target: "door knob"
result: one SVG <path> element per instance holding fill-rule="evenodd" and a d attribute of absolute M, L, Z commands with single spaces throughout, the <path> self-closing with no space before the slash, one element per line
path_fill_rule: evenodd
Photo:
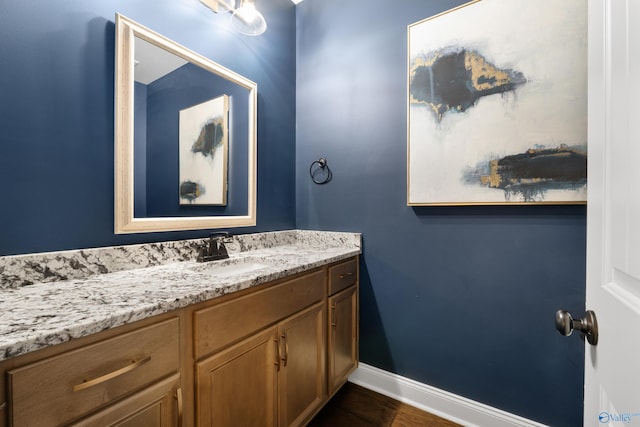
<path fill-rule="evenodd" d="M 570 313 L 564 310 L 557 310 L 555 317 L 556 328 L 562 335 L 567 336 L 571 335 L 574 330 L 578 330 L 586 337 L 589 344 L 596 345 L 598 341 L 598 326 L 596 316 L 593 311 L 589 310 L 585 313 L 585 318 L 577 320 L 573 319 Z"/>

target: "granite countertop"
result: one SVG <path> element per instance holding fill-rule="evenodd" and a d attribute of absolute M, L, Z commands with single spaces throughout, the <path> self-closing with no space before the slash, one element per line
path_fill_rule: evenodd
<path fill-rule="evenodd" d="M 184 307 L 361 254 L 360 234 L 294 230 L 285 232 L 263 233 L 235 237 L 228 245 L 230 259 L 199 264 L 183 253 L 177 258 L 190 260 L 176 261 L 175 248 L 195 248 L 203 244 L 204 240 L 175 243 L 141 245 L 102 249 L 42 254 L 42 264 L 34 263 L 35 255 L 0 258 L 0 273 L 4 272 L 4 287 L 0 288 L 0 361 L 9 358 Z M 41 278 L 68 277 L 64 265 L 87 272 L 86 276 L 63 280 L 35 282 L 18 277 L 19 266 L 24 272 L 29 268 L 42 273 Z M 100 264 L 103 274 L 96 274 L 85 265 L 78 267 L 78 259 L 91 259 Z M 139 261 L 123 271 L 112 253 L 117 253 L 130 262 L 137 255 Z M 107 256 L 111 261 L 111 266 L 106 267 L 104 261 Z M 22 283 L 22 286 L 11 286 L 8 277 L 12 278 L 12 283 Z M 167 246 L 172 249 L 171 256 L 167 256 Z M 149 265 L 150 257 L 155 261 Z"/>

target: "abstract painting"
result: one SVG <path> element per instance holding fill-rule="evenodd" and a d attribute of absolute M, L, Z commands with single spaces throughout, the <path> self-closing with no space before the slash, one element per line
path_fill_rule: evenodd
<path fill-rule="evenodd" d="M 224 95 L 179 111 L 179 199 L 181 205 L 226 205 L 227 193 L 228 124 L 229 96 Z"/>
<path fill-rule="evenodd" d="M 587 189 L 587 0 L 474 0 L 454 9 L 408 26 L 408 145 L 407 196 L 409 205 L 560 204 L 586 203 Z"/>

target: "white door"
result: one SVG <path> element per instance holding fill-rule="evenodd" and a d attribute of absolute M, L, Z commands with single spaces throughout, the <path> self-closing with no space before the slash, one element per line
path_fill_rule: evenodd
<path fill-rule="evenodd" d="M 584 422 L 586 426 L 640 426 L 640 0 L 589 0 L 589 197 L 587 227 L 587 286 L 586 307 L 596 313 L 599 326 L 599 338 L 596 346 L 585 345 L 585 403 Z"/>

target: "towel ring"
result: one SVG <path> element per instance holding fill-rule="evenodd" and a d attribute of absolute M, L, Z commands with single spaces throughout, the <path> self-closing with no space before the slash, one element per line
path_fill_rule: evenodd
<path fill-rule="evenodd" d="M 327 161 L 323 156 L 317 160 L 311 163 L 309 170 L 310 175 L 314 183 L 320 185 L 328 183 L 332 178 L 332 172 L 328 166 Z M 326 177 L 322 180 L 317 180 L 314 175 L 319 171 L 326 171 Z M 317 165 L 318 167 L 314 172 L 314 166 Z"/>

